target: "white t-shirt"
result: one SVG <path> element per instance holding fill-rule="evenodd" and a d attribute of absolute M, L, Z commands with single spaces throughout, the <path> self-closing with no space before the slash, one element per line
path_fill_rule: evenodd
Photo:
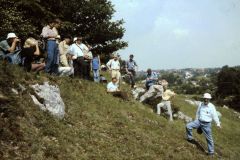
<path fill-rule="evenodd" d="M 114 92 L 118 90 L 118 85 L 113 83 L 114 82 L 109 82 L 107 86 L 107 91 L 110 92 Z"/>
<path fill-rule="evenodd" d="M 116 61 L 113 59 L 109 60 L 109 62 L 107 64 L 108 68 L 112 69 L 113 70 L 120 70 L 120 63 L 117 59 Z"/>

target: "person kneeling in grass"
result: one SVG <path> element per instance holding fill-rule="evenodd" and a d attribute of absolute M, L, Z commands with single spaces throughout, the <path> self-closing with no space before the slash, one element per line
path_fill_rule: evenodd
<path fill-rule="evenodd" d="M 128 97 L 126 92 L 124 92 L 120 91 L 118 86 L 117 81 L 118 81 L 116 77 L 113 77 L 111 82 L 108 83 L 107 88 L 107 92 L 112 94 L 114 97 L 118 97 L 124 100 L 128 100 Z"/>

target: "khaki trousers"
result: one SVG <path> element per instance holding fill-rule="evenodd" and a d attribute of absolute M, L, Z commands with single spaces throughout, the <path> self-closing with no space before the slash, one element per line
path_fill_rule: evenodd
<path fill-rule="evenodd" d="M 119 84 L 120 86 L 121 74 L 119 70 L 112 70 L 111 72 L 111 76 L 112 78 L 115 77 L 117 78 L 117 84 Z"/>

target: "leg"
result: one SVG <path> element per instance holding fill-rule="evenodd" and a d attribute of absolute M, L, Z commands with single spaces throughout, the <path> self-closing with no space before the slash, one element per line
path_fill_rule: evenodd
<path fill-rule="evenodd" d="M 133 70 L 130 71 L 131 73 L 130 77 L 131 81 L 131 87 L 134 88 L 135 84 L 135 71 Z"/>
<path fill-rule="evenodd" d="M 54 56 L 52 69 L 53 73 L 58 74 L 59 59 L 59 52 L 58 45 L 55 41 L 54 47 L 55 45 L 54 50 Z"/>
<path fill-rule="evenodd" d="M 98 68 L 96 71 L 96 81 L 99 82 L 99 76 L 100 78 L 99 70 Z"/>
<path fill-rule="evenodd" d="M 199 120 L 194 120 L 196 121 L 191 122 L 186 125 L 186 130 L 187 138 L 188 140 L 192 140 L 193 139 L 192 130 L 193 129 L 199 128 L 200 124 Z"/>
<path fill-rule="evenodd" d="M 145 94 L 140 97 L 140 102 L 143 102 L 147 99 L 153 96 L 154 94 L 154 92 L 147 91 Z"/>
<path fill-rule="evenodd" d="M 119 85 L 120 88 L 121 77 L 121 75 L 120 71 L 116 71 L 116 75 L 118 82 L 117 80 L 117 84 Z"/>
<path fill-rule="evenodd" d="M 51 73 L 52 71 L 52 66 L 54 58 L 54 53 L 55 47 L 54 43 L 57 43 L 54 41 L 47 41 L 47 58 L 45 70 L 47 73 Z"/>
<path fill-rule="evenodd" d="M 167 111 L 169 116 L 169 120 L 172 121 L 173 121 L 172 110 L 171 106 L 171 102 L 170 101 L 166 101 L 165 104 L 167 108 Z"/>
<path fill-rule="evenodd" d="M 208 152 L 209 154 L 213 154 L 214 152 L 214 144 L 212 136 L 211 127 L 211 123 L 204 123 L 206 124 L 201 124 L 201 127 L 206 139 L 208 147 Z"/>
<path fill-rule="evenodd" d="M 94 69 L 93 72 L 94 81 L 97 82 L 99 82 L 99 71 L 96 69 Z"/>
<path fill-rule="evenodd" d="M 161 113 L 161 109 L 164 105 L 164 103 L 160 102 L 162 103 L 157 104 L 157 114 L 160 115 Z"/>

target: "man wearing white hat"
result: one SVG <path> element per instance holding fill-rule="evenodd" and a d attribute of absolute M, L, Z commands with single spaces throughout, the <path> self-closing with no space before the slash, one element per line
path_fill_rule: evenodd
<path fill-rule="evenodd" d="M 205 93 L 203 97 L 204 101 L 205 102 L 200 103 L 196 113 L 196 120 L 187 124 L 186 127 L 187 136 L 187 140 L 190 142 L 194 142 L 193 136 L 192 133 L 192 129 L 200 129 L 204 134 L 206 138 L 208 147 L 208 155 L 214 155 L 214 144 L 212 136 L 211 125 L 212 120 L 214 120 L 216 123 L 218 128 L 221 128 L 220 122 L 214 105 L 211 103 L 210 102 L 211 96 L 209 93 Z"/>
<path fill-rule="evenodd" d="M 89 49 L 86 45 L 82 43 L 82 37 L 78 36 L 80 37 L 75 37 L 73 41 L 75 42 L 70 46 L 68 53 L 71 55 L 72 55 L 73 60 L 74 74 L 74 75 L 79 77 L 82 78 L 86 78 L 88 71 L 87 64 L 84 59 L 85 53 L 83 52 L 87 51 L 88 53 Z"/>
<path fill-rule="evenodd" d="M 15 64 L 19 62 L 16 62 L 16 54 L 19 53 L 20 49 L 19 44 L 21 40 L 17 37 L 15 33 L 8 33 L 7 38 L 7 39 L 0 42 L 0 57 L 3 59 L 7 59 L 10 63 L 14 63 Z"/>

